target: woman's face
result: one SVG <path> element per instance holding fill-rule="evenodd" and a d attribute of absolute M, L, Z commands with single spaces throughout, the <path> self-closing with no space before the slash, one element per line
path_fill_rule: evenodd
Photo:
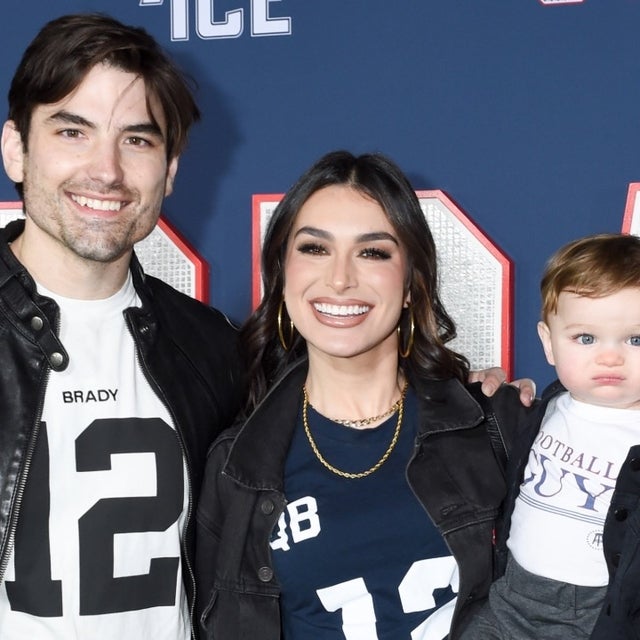
<path fill-rule="evenodd" d="M 315 192 L 300 209 L 289 236 L 284 269 L 285 282 L 284 295 L 288 313 L 298 331 L 307 342 L 310 359 L 317 355 L 344 358 L 357 356 L 396 357 L 397 351 L 396 329 L 403 306 L 409 301 L 405 288 L 407 269 L 406 254 L 393 227 L 379 204 L 348 186 L 332 185 Z"/>

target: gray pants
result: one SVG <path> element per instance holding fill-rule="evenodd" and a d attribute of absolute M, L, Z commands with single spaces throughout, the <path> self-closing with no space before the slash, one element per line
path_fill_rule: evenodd
<path fill-rule="evenodd" d="M 490 589 L 489 600 L 462 635 L 460 640 L 583 640 L 588 639 L 594 626 L 606 593 L 606 587 L 590 587 L 574 585 L 534 575 L 524 569 L 510 556 L 505 575 L 494 583 Z"/>

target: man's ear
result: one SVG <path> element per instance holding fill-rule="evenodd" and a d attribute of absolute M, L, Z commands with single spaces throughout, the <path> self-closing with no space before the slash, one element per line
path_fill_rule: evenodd
<path fill-rule="evenodd" d="M 550 365 L 555 366 L 555 363 L 551 341 L 550 329 L 546 323 L 540 320 L 537 325 L 537 329 L 540 340 L 541 340 L 545 355 L 547 360 Z"/>
<path fill-rule="evenodd" d="M 164 193 L 165 197 L 170 195 L 172 192 L 176 174 L 178 169 L 179 159 L 178 155 L 170 160 L 167 170 L 167 175 L 165 185 L 165 191 Z"/>
<path fill-rule="evenodd" d="M 9 120 L 4 123 L 2 131 L 1 144 L 1 149 L 4 167 L 9 178 L 15 183 L 22 183 L 24 176 L 24 156 L 25 154 L 21 135 L 17 129 L 14 121 Z"/>

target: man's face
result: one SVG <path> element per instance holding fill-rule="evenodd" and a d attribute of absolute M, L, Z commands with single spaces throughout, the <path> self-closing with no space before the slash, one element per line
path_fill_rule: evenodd
<path fill-rule="evenodd" d="M 33 110 L 26 152 L 12 122 L 6 122 L 3 132 L 3 160 L 9 177 L 15 182 L 23 182 L 27 232 L 40 251 L 48 251 L 52 256 L 70 252 L 84 260 L 100 262 L 111 262 L 129 253 L 134 244 L 148 235 L 156 224 L 164 196 L 170 193 L 177 166 L 177 157 L 168 162 L 166 156 L 166 123 L 161 108 L 152 99 L 153 120 L 149 114 L 144 83 L 141 78 L 111 66 L 100 64 L 93 68 L 75 90 L 58 103 L 39 105 Z"/>

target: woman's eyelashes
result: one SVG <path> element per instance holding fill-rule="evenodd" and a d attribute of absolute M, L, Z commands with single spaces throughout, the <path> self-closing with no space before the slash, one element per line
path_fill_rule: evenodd
<path fill-rule="evenodd" d="M 361 257 L 377 260 L 387 260 L 391 258 L 391 253 L 387 250 L 381 247 L 371 246 L 373 247 L 367 247 L 357 250 L 357 255 Z M 329 255 L 330 251 L 325 245 L 315 242 L 306 242 L 301 244 L 296 248 L 299 253 L 310 255 Z"/>

